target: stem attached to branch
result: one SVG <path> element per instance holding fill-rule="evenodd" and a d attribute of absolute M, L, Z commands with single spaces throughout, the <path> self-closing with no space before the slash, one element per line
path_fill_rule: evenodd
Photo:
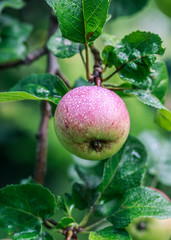
<path fill-rule="evenodd" d="M 102 65 L 102 61 L 100 55 L 100 53 L 92 44 L 90 48 L 92 53 L 93 54 L 95 63 L 94 66 L 93 76 L 93 80 L 98 87 L 102 86 L 101 85 L 102 77 L 102 72 L 103 70 Z"/>
<path fill-rule="evenodd" d="M 27 55 L 24 59 L 15 61 L 16 62 L 11 62 L 3 64 L 0 65 L 0 70 L 1 70 L 14 67 L 18 66 L 23 64 L 28 65 L 32 63 L 47 53 L 47 51 L 46 47 L 41 47 L 43 48 L 38 49 L 31 53 Z"/>

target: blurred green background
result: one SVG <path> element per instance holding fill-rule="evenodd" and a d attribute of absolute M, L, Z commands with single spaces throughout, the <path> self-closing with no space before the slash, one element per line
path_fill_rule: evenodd
<path fill-rule="evenodd" d="M 0 105 L 0 187 L 10 184 L 18 183 L 23 179 L 33 176 L 36 147 L 36 142 L 35 135 L 38 129 L 40 120 L 40 103 L 32 101 L 21 101 L 23 102 L 4 103 Z M 166 16 L 158 10 L 153 0 L 150 0 L 146 7 L 138 13 L 128 17 L 120 17 L 107 23 L 104 32 L 115 35 L 117 39 L 121 39 L 124 35 L 137 30 L 151 31 L 160 35 L 163 40 L 163 44 L 167 49 L 162 59 L 166 62 L 171 82 L 171 19 Z M 71 181 L 68 173 L 74 160 L 73 156 L 62 147 L 56 138 L 53 125 L 53 118 L 49 121 L 48 142 L 48 162 L 46 179 L 45 184 L 56 194 L 70 191 L 71 185 Z M 43 0 L 28 0 L 24 8 L 20 10 L 7 9 L 3 12 L 17 18 L 23 22 L 31 23 L 34 27 L 31 35 L 28 41 L 28 53 L 43 45 L 47 39 L 50 9 Z M 131 120 L 131 134 L 138 137 L 144 130 L 153 130 L 163 133 L 167 138 L 171 138 L 169 134 L 162 131 L 154 122 L 154 110 L 138 102 L 135 98 L 130 97 L 124 99 L 129 111 Z M 46 57 L 41 58 L 29 66 L 21 66 L 10 69 L 4 70 L 0 72 L 0 91 L 6 91 L 24 77 L 34 73 L 41 73 L 46 72 Z M 69 59 L 59 60 L 61 70 L 72 86 L 79 77 L 85 77 L 85 70 L 79 55 L 77 55 Z M 166 105 L 171 111 L 171 86 L 167 92 Z M 95 43 L 98 48 L 102 49 L 103 45 L 100 39 Z M 114 78 L 109 82 L 115 82 Z"/>

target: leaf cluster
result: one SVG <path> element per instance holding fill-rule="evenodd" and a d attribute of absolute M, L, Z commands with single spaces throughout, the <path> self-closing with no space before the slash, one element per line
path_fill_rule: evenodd
<path fill-rule="evenodd" d="M 103 162 L 97 163 L 97 165 L 91 168 L 75 165 L 75 170 L 79 176 L 79 180 L 73 184 L 71 193 L 60 194 L 57 198 L 47 189 L 38 184 L 28 182 L 25 184 L 8 186 L 0 190 L 0 227 L 6 231 L 14 240 L 27 239 L 53 239 L 54 228 L 56 232 L 62 232 L 68 229 L 77 231 L 77 233 L 88 232 L 90 240 L 95 239 L 131 239 L 125 229 L 133 219 L 143 216 L 148 217 L 154 217 L 162 219 L 171 217 L 171 203 L 160 193 L 147 187 L 143 187 L 142 183 L 146 169 L 147 155 L 145 148 L 139 140 L 133 137 L 129 137 L 122 149 L 117 154 Z M 80 223 L 74 216 L 76 209 L 87 212 Z M 104 221 L 108 223 L 109 227 L 96 232 L 91 230 L 96 226 Z M 90 218 L 93 215 L 99 218 L 95 224 L 87 226 Z M 59 215 L 62 210 L 64 217 L 57 223 L 55 219 Z"/>

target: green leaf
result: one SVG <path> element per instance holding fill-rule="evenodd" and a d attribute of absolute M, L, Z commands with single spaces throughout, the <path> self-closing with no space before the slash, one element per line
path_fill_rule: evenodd
<path fill-rule="evenodd" d="M 112 18 L 114 18 L 122 16 L 126 16 L 134 14 L 142 9 L 147 4 L 148 0 L 139 0 L 141 1 L 133 0 L 115 0 L 111 1 L 111 4 L 109 12 L 112 14 Z"/>
<path fill-rule="evenodd" d="M 171 186 L 171 160 L 170 156 L 171 142 L 171 138 L 167 138 L 161 134 L 157 133 L 159 132 L 149 131 L 151 132 L 144 132 L 140 134 L 140 138 L 141 140 L 144 144 L 147 150 L 148 154 L 148 165 L 147 169 L 149 174 L 155 177 L 157 181 L 167 186 Z"/>
<path fill-rule="evenodd" d="M 126 142 L 120 151 L 106 162 L 105 164 L 103 176 L 101 183 L 98 189 L 101 194 L 102 197 L 108 200 L 113 199 L 115 195 L 121 194 L 130 188 L 140 186 L 146 169 L 146 162 L 147 156 L 145 148 L 139 140 L 133 137 L 129 136 Z"/>
<path fill-rule="evenodd" d="M 151 75 L 151 86 L 149 88 L 150 92 L 155 96 L 162 102 L 168 88 L 169 80 L 169 78 L 167 68 L 165 62 L 159 61 L 161 62 L 156 62 L 152 67 L 153 73 Z"/>
<path fill-rule="evenodd" d="M 164 49 L 162 46 L 162 42 L 161 38 L 157 35 L 149 32 L 136 31 L 124 37 L 118 45 L 114 47 L 110 46 L 106 46 L 103 51 L 102 55 L 104 63 L 111 67 L 112 65 L 115 66 L 116 70 L 120 76 L 121 80 L 129 82 L 136 86 L 146 89 L 150 86 L 150 76 L 152 72 L 151 68 L 156 60 L 156 55 L 161 55 L 164 53 Z"/>
<path fill-rule="evenodd" d="M 104 217 L 108 216 L 111 208 L 117 203 L 118 199 L 118 196 L 117 199 L 115 195 L 111 201 L 106 201 L 108 202 L 101 201 L 97 206 L 95 210 L 94 215 L 98 217 Z"/>
<path fill-rule="evenodd" d="M 63 194 L 62 194 L 57 197 L 57 208 L 62 210 L 66 212 L 70 217 L 72 212 L 72 211 L 74 207 L 74 203 L 71 196 L 67 193 Z"/>
<path fill-rule="evenodd" d="M 63 95 L 65 95 L 68 91 L 68 89 L 61 79 L 57 76 L 46 73 L 47 74 L 43 74 L 31 75 L 18 82 L 14 87 L 10 89 L 10 92 L 4 92 L 0 93 L 0 102 L 2 102 L 23 100 L 29 99 L 27 100 L 47 100 L 57 105 Z"/>
<path fill-rule="evenodd" d="M 13 1 L 9 0 L 1 0 L 0 5 L 0 11 L 1 13 L 3 9 L 7 7 L 9 7 L 19 9 L 23 7 L 24 5 L 24 4 L 23 0 L 11 0 Z"/>
<path fill-rule="evenodd" d="M 143 103 L 158 109 L 160 109 L 160 111 L 158 113 L 159 119 L 162 115 L 163 114 L 161 113 L 166 114 L 166 121 L 163 125 L 163 126 L 165 129 L 169 129 L 170 125 L 171 122 L 167 118 L 168 115 L 169 117 L 169 112 L 166 108 L 161 102 L 162 101 L 163 101 L 165 95 L 168 87 L 168 75 L 166 66 L 164 62 L 156 62 L 152 67 L 153 72 L 149 78 L 150 82 L 148 89 L 145 90 L 141 89 L 132 89 L 124 90 L 123 93 L 125 95 L 131 95 L 135 96 Z M 151 81 L 150 79 L 151 77 Z M 168 125 L 167 123 L 168 121 Z"/>
<path fill-rule="evenodd" d="M 98 164 L 93 167 L 92 166 L 90 167 L 85 167 L 76 165 L 75 168 L 77 172 L 77 173 L 82 181 L 91 188 L 94 188 L 98 186 L 101 180 L 101 178 L 103 174 L 103 170 L 105 162 L 106 161 L 100 161 Z"/>
<path fill-rule="evenodd" d="M 42 219 L 48 218 L 54 214 L 56 206 L 54 197 L 48 189 L 44 188 L 40 185 L 36 184 L 26 184 L 22 185 L 11 185 L 1 189 L 0 192 L 0 227 L 13 236 L 13 240 L 21 240 L 25 239 L 29 240 L 36 239 L 40 233 L 42 228 Z"/>
<path fill-rule="evenodd" d="M 103 49 L 102 54 L 103 64 L 110 68 L 114 65 L 114 53 L 113 55 L 114 47 L 112 45 L 108 45 Z"/>
<path fill-rule="evenodd" d="M 114 206 L 114 207 L 111 211 L 110 216 L 106 218 L 109 221 L 116 227 L 114 228 L 123 228 L 129 225 L 130 222 L 134 219 L 142 216 L 145 217 L 152 217 L 161 219 L 170 218 L 171 218 L 171 202 L 166 199 L 162 194 L 154 190 L 148 188 L 140 187 L 136 187 L 138 188 L 133 188 L 128 190 L 124 195 L 123 199 L 119 205 L 119 208 L 118 206 Z"/>
<path fill-rule="evenodd" d="M 83 78 L 80 77 L 80 78 L 76 80 L 74 87 L 74 88 L 84 86 L 92 86 L 92 84 L 88 82 L 88 81 Z"/>
<path fill-rule="evenodd" d="M 53 238 L 50 234 L 46 232 L 42 232 L 38 237 L 36 240 L 53 240 Z"/>
<path fill-rule="evenodd" d="M 95 202 L 98 196 L 98 191 L 97 193 L 96 188 L 91 188 L 88 186 L 83 184 L 75 183 L 74 184 L 72 188 L 72 197 L 76 208 L 80 209 L 78 210 L 83 210 L 87 208 L 90 208 Z"/>
<path fill-rule="evenodd" d="M 158 98 L 154 96 L 147 90 L 137 90 L 139 89 L 135 90 L 131 89 L 129 90 L 125 90 L 124 93 L 130 95 L 136 96 L 138 99 L 139 100 L 143 103 L 147 105 L 151 106 L 158 109 L 163 109 L 167 110 L 165 106 L 160 102 Z"/>
<path fill-rule="evenodd" d="M 155 122 L 161 127 L 167 131 L 171 131 L 171 113 L 159 100 L 159 99 L 150 93 L 149 90 L 142 90 L 136 89 L 138 90 L 130 89 L 129 90 L 125 90 L 124 89 L 123 94 L 136 96 L 138 100 L 139 100 L 143 103 L 150 106 L 155 108 L 158 109 L 157 114 L 156 112 Z M 158 90 L 157 88 L 155 94 L 157 94 Z M 162 96 L 162 95 L 163 94 L 159 95 Z"/>
<path fill-rule="evenodd" d="M 76 222 L 75 221 L 72 217 L 63 217 L 59 223 L 58 222 L 57 228 L 63 229 L 68 226 L 72 226 L 72 224 Z"/>
<path fill-rule="evenodd" d="M 81 44 L 75 43 L 67 39 L 63 38 L 61 32 L 59 28 L 54 35 L 50 38 L 47 44 L 48 49 L 57 57 L 62 58 L 69 58 L 80 52 L 81 49 L 81 52 L 84 48 L 85 47 Z"/>
<path fill-rule="evenodd" d="M 19 91 L 23 90 L 34 95 L 38 97 L 45 97 L 50 99 L 57 98 L 60 96 L 63 96 L 69 91 L 67 87 L 63 82 L 58 76 L 46 73 L 44 74 L 34 74 L 27 77 L 22 80 L 12 88 L 11 87 L 10 91 Z"/>
<path fill-rule="evenodd" d="M 94 41 L 102 32 L 103 25 L 105 24 L 107 18 L 107 14 L 109 6 L 109 0 L 96 0 L 92 1 L 86 0 L 76 0 L 72 1 L 68 0 L 46 0 L 47 3 L 53 8 L 57 15 L 63 37 L 68 39 L 74 42 L 86 43 L 90 41 Z"/>
<path fill-rule="evenodd" d="M 41 99 L 25 92 L 0 92 L 0 102 L 8 102 L 13 101 L 28 100 L 41 100 Z"/>
<path fill-rule="evenodd" d="M 32 30 L 32 26 L 30 24 L 22 23 L 14 19 L 7 16 L 1 15 L 0 18 L 0 53 L 1 51 L 0 58 L 0 64 L 7 63 L 5 62 L 13 61 L 21 59 L 23 59 L 26 54 L 26 47 L 25 43 Z"/>
<path fill-rule="evenodd" d="M 157 112 L 155 122 L 161 127 L 167 131 L 169 131 L 170 133 L 171 129 L 171 112 L 169 110 L 165 109 L 162 109 Z"/>
<path fill-rule="evenodd" d="M 113 228 L 115 227 L 108 227 L 106 228 L 105 228 L 97 232 L 91 232 L 89 236 L 89 240 L 131 240 L 131 238 L 126 230 L 118 229 L 120 230 Z"/>

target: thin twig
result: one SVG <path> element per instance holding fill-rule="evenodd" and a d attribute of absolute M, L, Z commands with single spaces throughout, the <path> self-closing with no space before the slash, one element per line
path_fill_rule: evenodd
<path fill-rule="evenodd" d="M 103 79 L 103 81 L 107 81 L 108 80 L 118 72 L 123 68 L 121 68 L 116 70 L 107 77 Z"/>
<path fill-rule="evenodd" d="M 86 232 L 84 231 L 89 231 L 89 230 L 98 226 L 106 222 L 106 218 L 104 218 L 95 223 L 89 226 L 86 227 L 86 229 L 85 227 L 83 231 Z"/>
<path fill-rule="evenodd" d="M 91 209 L 89 209 L 87 213 L 83 219 L 80 224 L 80 227 L 84 228 L 89 220 L 90 217 L 95 210 L 99 201 L 101 197 L 101 194 L 100 194 L 94 204 Z"/>
<path fill-rule="evenodd" d="M 43 48 L 40 48 L 27 55 L 24 59 L 15 61 L 16 62 L 10 62 L 3 64 L 0 65 L 0 68 L 1 70 L 14 67 L 24 64 L 25 65 L 29 65 L 47 53 L 47 51 L 46 47 L 41 47 Z"/>
<path fill-rule="evenodd" d="M 53 229 L 57 227 L 58 223 L 51 219 L 43 219 L 43 224 L 46 228 L 51 229 Z"/>
<path fill-rule="evenodd" d="M 69 89 L 71 89 L 72 88 L 67 80 L 63 75 L 59 69 L 59 67 L 55 74 L 59 76 Z M 58 66 L 59 66 L 59 65 L 58 64 Z"/>
<path fill-rule="evenodd" d="M 55 220 L 51 219 L 47 219 L 45 220 L 51 224 L 56 227 L 58 224 Z"/>

